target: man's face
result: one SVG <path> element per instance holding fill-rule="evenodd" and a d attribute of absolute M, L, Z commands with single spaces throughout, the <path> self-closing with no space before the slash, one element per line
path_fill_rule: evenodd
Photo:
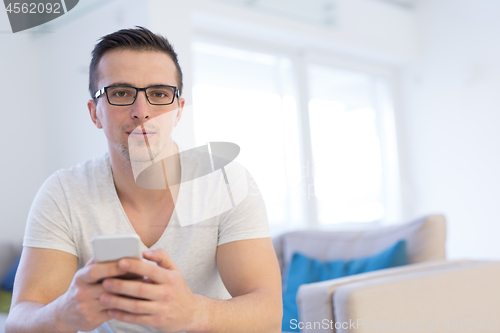
<path fill-rule="evenodd" d="M 169 105 L 150 105 L 146 98 L 145 92 L 140 91 L 133 105 L 127 106 L 115 106 L 109 104 L 104 94 L 99 98 L 97 104 L 91 99 L 88 104 L 91 117 L 96 126 L 103 129 L 106 136 L 111 154 L 117 152 L 130 161 L 149 161 L 157 156 L 171 139 L 171 134 L 181 117 L 184 100 L 176 97 L 173 103 Z M 101 59 L 98 66 L 99 79 L 98 88 L 116 85 L 126 85 L 141 88 L 157 85 L 164 85 L 177 86 L 177 72 L 174 62 L 166 53 L 153 51 L 116 50 L 106 53 Z M 146 144 L 142 129 L 146 130 L 150 150 Z"/>

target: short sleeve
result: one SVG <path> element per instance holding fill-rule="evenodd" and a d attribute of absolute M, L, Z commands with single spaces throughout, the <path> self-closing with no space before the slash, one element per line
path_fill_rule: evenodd
<path fill-rule="evenodd" d="M 263 238 L 270 237 L 270 233 L 265 204 L 260 191 L 255 181 L 248 171 L 239 164 L 235 164 L 232 168 L 238 168 L 238 173 L 244 172 L 245 177 L 239 177 L 238 181 L 246 181 L 247 193 L 243 200 L 234 207 L 221 215 L 221 219 L 219 225 L 219 230 L 218 245 L 234 241 L 248 239 Z"/>
<path fill-rule="evenodd" d="M 67 200 L 57 171 L 46 180 L 36 195 L 28 215 L 26 229 L 23 242 L 23 246 L 39 248 L 43 248 L 60 250 L 78 256 L 75 243 L 72 235 L 70 214 Z"/>

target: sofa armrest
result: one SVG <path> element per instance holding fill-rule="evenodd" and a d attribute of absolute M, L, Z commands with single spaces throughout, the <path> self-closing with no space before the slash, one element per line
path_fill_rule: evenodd
<path fill-rule="evenodd" d="M 459 265 L 439 267 L 430 270 L 420 271 L 356 282 L 339 287 L 333 295 L 334 316 L 339 324 L 347 323 L 335 331 L 342 333 L 354 332 L 363 333 L 386 330 L 435 331 L 440 332 L 466 329 L 476 331 L 487 328 L 491 329 L 500 328 L 500 262 L 485 262 L 477 261 Z"/>
<path fill-rule="evenodd" d="M 2 279 L 9 269 L 12 264 L 17 258 L 21 252 L 22 247 L 21 245 L 13 242 L 5 241 L 0 243 L 0 280 Z"/>
<path fill-rule="evenodd" d="M 385 277 L 396 276 L 402 274 L 441 269 L 448 267 L 466 265 L 472 262 L 468 260 L 460 261 L 450 261 L 438 260 L 386 269 L 344 277 L 321 282 L 302 285 L 299 289 L 297 295 L 297 300 L 299 311 L 299 321 L 305 323 L 311 323 L 310 325 L 306 325 L 301 332 L 309 333 L 316 332 L 335 332 L 332 328 L 332 321 L 334 326 L 335 321 L 332 297 L 335 291 L 342 286 L 357 282 L 365 281 Z"/>

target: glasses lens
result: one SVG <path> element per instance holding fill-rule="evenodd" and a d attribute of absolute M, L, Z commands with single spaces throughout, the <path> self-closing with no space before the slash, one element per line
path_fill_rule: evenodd
<path fill-rule="evenodd" d="M 133 103 L 136 95 L 136 91 L 134 88 L 128 87 L 109 87 L 107 91 L 108 98 L 110 103 L 112 104 L 121 105 L 127 105 Z"/>
<path fill-rule="evenodd" d="M 167 86 L 154 86 L 154 87 L 147 88 L 146 93 L 151 104 L 170 104 L 174 101 L 175 88 Z"/>

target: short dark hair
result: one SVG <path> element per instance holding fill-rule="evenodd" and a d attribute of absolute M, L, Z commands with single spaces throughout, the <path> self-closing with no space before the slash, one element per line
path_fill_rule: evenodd
<path fill-rule="evenodd" d="M 98 65 L 104 54 L 113 50 L 153 51 L 163 52 L 169 55 L 176 67 L 177 71 L 177 77 L 179 94 L 182 94 L 183 84 L 183 78 L 181 69 L 178 60 L 177 55 L 172 46 L 166 38 L 160 35 L 152 33 L 150 30 L 140 26 L 133 29 L 123 29 L 107 35 L 101 38 L 92 51 L 92 58 L 89 69 L 89 91 L 92 99 L 94 99 L 94 95 L 98 89 L 97 84 L 99 78 Z"/>

